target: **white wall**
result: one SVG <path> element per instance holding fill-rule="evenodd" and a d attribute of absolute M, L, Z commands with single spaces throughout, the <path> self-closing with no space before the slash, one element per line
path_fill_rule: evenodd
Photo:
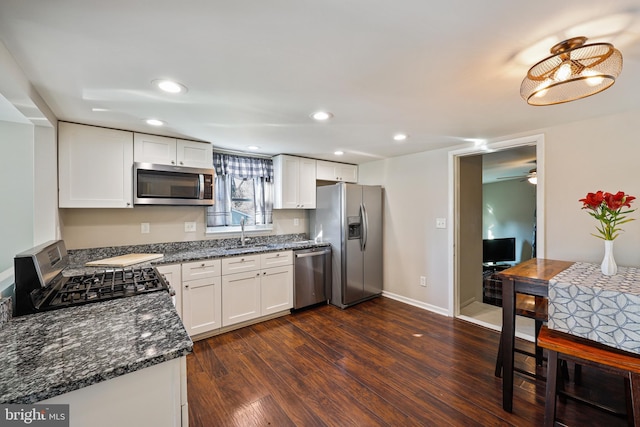
<path fill-rule="evenodd" d="M 483 209 L 483 238 L 499 238 L 516 237 L 516 262 L 520 263 L 525 255 L 525 260 L 531 258 L 532 248 L 534 218 L 536 206 L 536 187 L 525 180 L 511 180 L 486 184 L 482 186 Z"/>
<path fill-rule="evenodd" d="M 595 220 L 581 210 L 578 200 L 586 194 L 600 189 L 612 192 L 621 190 L 635 196 L 640 196 L 640 109 L 618 114 L 554 127 L 534 130 L 503 138 L 508 139 L 526 135 L 545 134 L 544 164 L 545 210 L 546 228 L 537 232 L 544 233 L 546 253 L 538 253 L 539 257 L 575 261 L 600 262 L 603 255 L 603 243 L 590 235 L 595 229 Z M 360 182 L 385 186 L 384 247 L 384 290 L 442 310 L 448 309 L 448 285 L 450 278 L 447 255 L 448 249 L 447 230 L 435 229 L 435 218 L 447 216 L 449 176 L 447 150 L 436 150 L 363 164 L 359 169 Z M 623 225 L 625 231 L 615 242 L 615 256 L 618 264 L 624 266 L 640 266 L 640 220 Z M 419 287 L 418 275 L 426 275 L 429 286 L 425 288 Z M 640 219 L 640 212 L 635 212 L 634 217 Z M 449 227 L 453 218 L 447 218 Z"/>
<path fill-rule="evenodd" d="M 437 150 L 388 159 L 359 165 L 359 184 L 378 184 L 384 186 L 383 237 L 384 280 L 383 285 L 384 291 L 396 294 L 434 306 L 446 309 L 448 301 L 447 288 L 448 274 L 447 267 L 447 252 L 448 236 L 447 229 L 435 229 L 435 218 L 447 218 L 448 204 L 447 172 L 448 150 Z M 426 276 L 428 287 L 420 287 L 419 276 Z"/>
<path fill-rule="evenodd" d="M 29 124 L 0 122 L 0 150 L 3 154 L 0 158 L 0 180 L 2 184 L 0 210 L 0 234 L 2 243 L 0 247 L 0 272 L 12 267 L 15 254 L 33 247 L 34 233 L 33 229 L 34 219 L 34 126 Z"/>
<path fill-rule="evenodd" d="M 548 258 L 602 262 L 603 242 L 589 234 L 595 232 L 596 221 L 581 209 L 578 200 L 590 192 L 601 190 L 612 192 L 622 191 L 640 198 L 640 109 L 613 116 L 604 117 L 548 129 L 546 133 L 545 155 L 546 191 L 546 215 L 549 220 L 545 231 L 547 254 Z M 640 266 L 640 221 L 634 221 L 622 226 L 625 231 L 615 241 L 614 255 L 619 266 Z M 631 215 L 640 220 L 640 210 Z M 634 203 L 634 207 L 640 207 L 640 199 Z"/>
<path fill-rule="evenodd" d="M 57 119 L 33 87 L 4 45 L 0 41 L 0 96 L 17 110 L 9 116 L 20 119 L 0 123 L 0 144 L 3 155 L 0 161 L 0 197 L 1 202 L 0 227 L 0 294 L 13 284 L 13 257 L 19 252 L 59 236 L 57 221 L 57 182 L 56 127 Z"/>

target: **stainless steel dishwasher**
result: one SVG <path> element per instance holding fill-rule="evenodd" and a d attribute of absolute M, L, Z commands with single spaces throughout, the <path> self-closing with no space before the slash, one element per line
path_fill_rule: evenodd
<path fill-rule="evenodd" d="M 331 282 L 332 278 L 331 269 L 331 246 L 306 249 L 294 250 L 294 309 L 298 309 L 323 302 L 327 302 L 331 296 Z"/>

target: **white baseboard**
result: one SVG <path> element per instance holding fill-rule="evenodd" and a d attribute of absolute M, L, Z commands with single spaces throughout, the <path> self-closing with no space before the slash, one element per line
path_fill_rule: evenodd
<path fill-rule="evenodd" d="M 389 298 L 423 309 L 436 313 L 441 315 L 448 316 L 448 310 L 444 308 L 425 303 L 417 300 L 400 295 L 392 293 L 387 291 L 383 291 L 382 295 Z"/>

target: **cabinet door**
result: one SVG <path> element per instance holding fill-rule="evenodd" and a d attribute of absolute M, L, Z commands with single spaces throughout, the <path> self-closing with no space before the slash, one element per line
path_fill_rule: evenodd
<path fill-rule="evenodd" d="M 177 312 L 182 320 L 182 289 L 181 268 L 181 264 L 174 264 L 172 265 L 162 265 L 156 267 L 159 273 L 163 275 L 168 283 L 175 292 L 175 294 L 172 299 Z"/>
<path fill-rule="evenodd" d="M 322 161 L 318 160 L 316 167 L 316 178 L 319 180 L 338 182 L 343 182 L 357 183 L 357 177 L 358 167 L 355 165 L 341 163 Z"/>
<path fill-rule="evenodd" d="M 187 166 L 201 168 L 213 168 L 213 152 L 212 145 L 208 143 L 204 143 L 182 140 L 177 140 L 176 151 L 176 158 L 178 166 Z"/>
<path fill-rule="evenodd" d="M 336 181 L 335 164 L 336 163 L 324 161 L 318 160 L 316 163 L 316 180 L 332 181 Z"/>
<path fill-rule="evenodd" d="M 153 135 L 135 133 L 134 138 L 134 158 L 135 162 L 140 162 L 169 165 L 176 165 L 176 139 L 172 138 Z"/>
<path fill-rule="evenodd" d="M 298 207 L 306 209 L 316 209 L 316 161 L 311 159 L 300 159 L 299 174 L 299 184 Z"/>
<path fill-rule="evenodd" d="M 224 327 L 259 317 L 261 314 L 260 289 L 260 271 L 247 272 L 228 275 L 222 277 L 222 296 L 224 303 L 222 310 L 222 326 Z"/>
<path fill-rule="evenodd" d="M 59 175 L 59 208 L 133 208 L 133 133 L 124 131 L 60 122 L 58 127 Z"/>
<path fill-rule="evenodd" d="M 261 272 L 261 315 L 264 316 L 293 308 L 293 270 L 291 266 L 285 266 L 266 269 Z"/>
<path fill-rule="evenodd" d="M 336 176 L 340 179 L 338 180 L 341 181 L 353 183 L 357 183 L 358 177 L 358 166 L 354 165 L 342 164 L 338 163 L 335 168 L 336 172 Z"/>
<path fill-rule="evenodd" d="M 274 209 L 292 209 L 299 208 L 299 203 L 298 199 L 299 191 L 299 178 L 300 158 L 284 155 L 280 155 L 273 158 L 275 175 L 274 190 Z"/>
<path fill-rule="evenodd" d="M 183 282 L 182 296 L 183 302 L 182 318 L 186 330 L 191 336 L 211 331 L 221 327 L 222 316 L 221 307 L 222 309 L 221 279 L 217 277 L 186 281 Z"/>

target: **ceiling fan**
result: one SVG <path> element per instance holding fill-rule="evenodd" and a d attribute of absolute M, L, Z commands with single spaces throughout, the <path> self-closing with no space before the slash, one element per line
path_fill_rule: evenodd
<path fill-rule="evenodd" d="M 520 180 L 521 182 L 526 180 L 532 184 L 536 185 L 537 183 L 537 168 L 534 168 L 529 170 L 528 174 L 514 176 L 500 177 L 496 178 L 499 180 L 512 179 L 522 178 Z"/>

